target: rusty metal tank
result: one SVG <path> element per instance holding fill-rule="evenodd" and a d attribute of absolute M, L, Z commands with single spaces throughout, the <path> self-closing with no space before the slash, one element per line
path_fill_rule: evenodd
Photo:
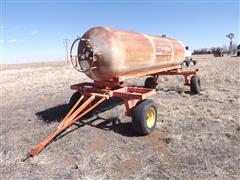
<path fill-rule="evenodd" d="M 157 36 L 134 32 L 130 32 L 128 31 L 111 29 L 106 27 L 93 27 L 86 32 L 79 40 L 76 61 L 74 65 L 78 70 L 83 72 L 90 78 L 96 81 L 108 81 L 118 77 L 139 74 L 148 75 L 150 71 L 156 69 L 160 71 L 164 68 L 176 65 L 180 65 L 183 61 L 185 57 L 185 48 L 182 42 L 163 36 Z"/>

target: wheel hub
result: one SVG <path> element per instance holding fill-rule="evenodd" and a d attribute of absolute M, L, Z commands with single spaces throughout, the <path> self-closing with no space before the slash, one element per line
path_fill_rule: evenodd
<path fill-rule="evenodd" d="M 150 107 L 147 112 L 147 116 L 146 123 L 148 127 L 148 128 L 152 128 L 154 125 L 156 117 L 156 115 L 155 111 L 153 107 Z"/>

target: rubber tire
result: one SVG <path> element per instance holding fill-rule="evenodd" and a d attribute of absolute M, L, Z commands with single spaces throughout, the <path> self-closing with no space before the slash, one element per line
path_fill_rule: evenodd
<path fill-rule="evenodd" d="M 142 136 L 147 135 L 153 132 L 155 128 L 157 120 L 157 108 L 155 104 L 152 100 L 144 100 L 139 103 L 133 108 L 132 117 L 132 122 L 133 128 L 137 134 L 142 135 Z M 147 113 L 147 112 L 150 107 L 153 107 L 155 111 L 156 114 L 155 119 L 154 125 L 151 128 L 147 127 L 146 119 Z"/>
<path fill-rule="evenodd" d="M 240 55 L 240 51 L 238 51 L 237 54 L 238 58 Z"/>
<path fill-rule="evenodd" d="M 144 87 L 146 88 L 155 89 L 156 87 L 156 83 L 155 85 L 154 78 L 152 77 L 148 77 L 145 81 Z"/>
<path fill-rule="evenodd" d="M 192 94 L 199 94 L 201 90 L 201 85 L 200 78 L 197 76 L 195 75 L 191 77 L 190 85 L 190 89 Z"/>
<path fill-rule="evenodd" d="M 69 103 L 69 107 L 72 108 L 74 106 L 81 96 L 80 92 L 77 91 L 73 93 L 70 99 Z"/>

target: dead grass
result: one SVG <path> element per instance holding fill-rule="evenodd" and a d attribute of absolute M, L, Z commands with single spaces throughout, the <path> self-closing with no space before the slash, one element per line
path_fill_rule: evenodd
<path fill-rule="evenodd" d="M 1 65 L 2 80 L 1 84 L 2 88 L 1 121 L 0 137 L 1 145 L 1 165 L 0 169 L 1 179 L 129 179 L 240 179 L 240 128 L 239 115 L 240 59 L 236 57 L 215 58 L 211 56 L 194 56 L 198 61 L 198 67 L 200 71 L 201 82 L 204 90 L 198 95 L 193 96 L 188 93 L 188 88 L 184 87 L 182 77 L 160 77 L 156 96 L 152 97 L 159 109 L 157 128 L 153 134 L 145 137 L 137 137 L 131 128 L 131 119 L 124 116 L 124 105 L 117 103 L 110 109 L 85 120 L 80 126 L 73 126 L 64 132 L 65 136 L 62 136 L 52 143 L 38 156 L 24 163 L 20 161 L 24 154 L 55 128 L 68 109 L 67 104 L 72 93 L 69 87 L 72 84 L 90 80 L 74 70 L 71 65 L 63 62 L 38 63 L 19 65 Z M 141 86 L 144 82 L 144 77 L 126 81 L 126 85 Z"/>

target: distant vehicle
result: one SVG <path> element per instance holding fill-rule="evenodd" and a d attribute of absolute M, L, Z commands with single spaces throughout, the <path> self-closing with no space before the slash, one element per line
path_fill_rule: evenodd
<path fill-rule="evenodd" d="M 237 49 L 236 53 L 239 58 L 240 54 L 240 43 L 237 47 Z"/>
<path fill-rule="evenodd" d="M 221 48 L 217 48 L 213 53 L 215 57 L 220 57 L 224 56 L 224 52 Z"/>

